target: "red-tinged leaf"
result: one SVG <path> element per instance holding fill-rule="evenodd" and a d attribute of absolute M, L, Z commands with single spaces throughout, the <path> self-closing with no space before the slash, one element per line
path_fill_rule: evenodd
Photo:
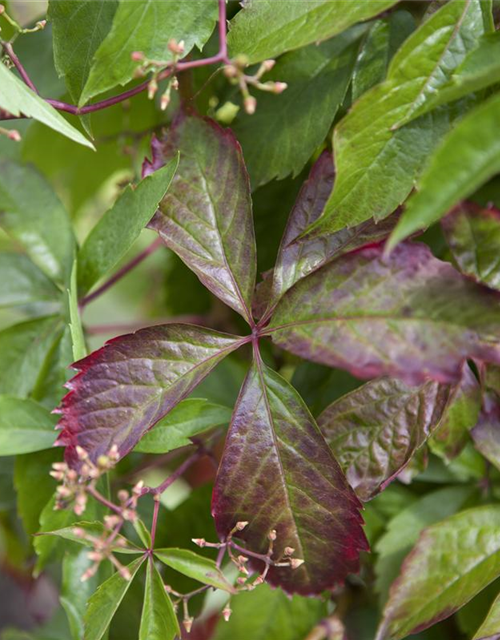
<path fill-rule="evenodd" d="M 393 583 L 376 640 L 400 640 L 412 634 L 417 633 L 450 616 L 499 576 L 500 560 L 500 508 L 497 504 L 465 510 L 424 530 L 414 548 L 404 562 L 398 579 Z"/>
<path fill-rule="evenodd" d="M 146 161 L 143 172 L 147 173 L 173 158 L 180 150 L 180 161 L 177 173 L 158 211 L 149 226 L 157 231 L 162 239 L 197 275 L 207 288 L 247 319 L 251 319 L 251 303 L 255 283 L 256 253 L 249 181 L 239 144 L 230 129 L 223 129 L 213 121 L 182 113 L 177 119 L 163 141 L 154 143 L 152 162 Z"/>
<path fill-rule="evenodd" d="M 494 392 L 485 393 L 484 401 L 484 405 L 477 424 L 471 431 L 471 435 L 477 450 L 491 463 L 498 469 L 500 469 L 500 397 Z"/>
<path fill-rule="evenodd" d="M 260 553 L 267 553 L 270 531 L 277 530 L 273 558 L 279 558 L 287 545 L 295 550 L 294 557 L 305 561 L 298 569 L 271 567 L 267 579 L 273 585 L 282 587 L 286 592 L 306 595 L 317 594 L 343 580 L 348 573 L 357 571 L 359 551 L 368 548 L 361 526 L 360 505 L 305 404 L 296 391 L 280 376 L 266 367 L 258 356 L 244 383 L 233 416 L 215 486 L 212 508 L 219 536 L 226 537 L 238 521 L 249 521 L 248 526 L 237 536 L 245 541 L 249 550 Z"/>
<path fill-rule="evenodd" d="M 461 271 L 493 289 L 500 290 L 500 211 L 495 209 L 485 209 L 469 202 L 464 202 L 441 221 L 445 237 L 455 260 Z"/>
<path fill-rule="evenodd" d="M 318 424 L 337 459 L 343 468 L 349 482 L 361 500 L 369 500 L 386 487 L 410 461 L 415 453 L 425 442 L 444 414 L 451 389 L 432 380 L 418 387 L 410 387 L 401 381 L 390 378 L 382 378 L 369 382 L 331 404 L 318 418 Z"/>
<path fill-rule="evenodd" d="M 428 442 L 432 452 L 450 461 L 459 455 L 470 439 L 470 431 L 477 423 L 481 406 L 481 399 L 482 393 L 480 385 L 469 366 L 465 366 L 462 378 L 459 383 L 452 388 L 450 398 L 445 412 Z"/>
<path fill-rule="evenodd" d="M 126 455 L 136 444 L 142 435 L 184 398 L 225 356 L 242 344 L 239 338 L 198 327 L 178 323 L 148 328 L 110 340 L 102 348 L 72 366 L 80 372 L 66 386 L 71 390 L 63 399 L 59 412 L 63 415 L 59 424 L 62 431 L 57 442 L 66 446 L 66 459 L 72 465 L 77 465 L 76 445 L 83 447 L 94 461 L 108 452 L 114 443 L 118 446 L 120 457 Z"/>
<path fill-rule="evenodd" d="M 319 237 L 301 237 L 302 233 L 319 218 L 332 191 L 335 173 L 331 152 L 323 152 L 313 167 L 307 180 L 304 184 L 289 217 L 279 251 L 268 301 L 270 310 L 274 307 L 284 293 L 300 280 L 340 255 L 366 245 L 380 242 L 389 236 L 397 221 L 397 215 L 377 223 L 371 220 L 352 228 L 347 228 L 334 233 L 324 234 Z"/>
<path fill-rule="evenodd" d="M 369 378 L 384 375 L 399 377 L 409 384 L 419 384 L 431 378 L 443 383 L 458 383 L 464 360 L 470 358 L 496 363 L 500 363 L 500 296 L 460 275 L 451 265 L 434 258 L 427 246 L 416 243 L 405 243 L 394 250 L 389 258 L 382 258 L 383 246 L 373 246 L 345 255 L 295 285 L 279 302 L 269 327 L 263 332 L 271 335 L 276 344 L 304 358 L 331 366 L 347 369 L 358 377 Z"/>

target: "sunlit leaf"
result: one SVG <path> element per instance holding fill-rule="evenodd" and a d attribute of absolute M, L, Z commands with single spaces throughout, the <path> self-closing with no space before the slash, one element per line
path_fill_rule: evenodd
<path fill-rule="evenodd" d="M 198 581 L 229 592 L 234 594 L 235 588 L 228 581 L 222 572 L 216 565 L 215 561 L 185 549 L 171 548 L 163 548 L 161 549 L 155 549 L 155 556 L 166 565 L 183 574 Z"/>
<path fill-rule="evenodd" d="M 286 546 L 295 549 L 295 557 L 305 562 L 296 569 L 271 567 L 266 579 L 273 585 L 280 586 L 289 593 L 316 594 L 343 580 L 348 572 L 357 571 L 359 551 L 367 546 L 361 527 L 360 505 L 349 486 L 307 408 L 298 394 L 285 380 L 258 360 L 253 365 L 245 381 L 234 412 L 215 486 L 212 508 L 219 536 L 226 537 L 238 521 L 249 521 L 248 525 L 239 535 L 253 552 L 267 553 L 270 530 L 278 532 L 274 548 L 276 557 L 281 557 Z"/>

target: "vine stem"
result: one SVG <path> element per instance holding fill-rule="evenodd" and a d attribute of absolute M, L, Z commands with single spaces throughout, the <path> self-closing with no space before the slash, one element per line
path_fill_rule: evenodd
<path fill-rule="evenodd" d="M 17 56 L 14 51 L 11 43 L 6 42 L 1 44 L 4 51 L 8 56 L 18 71 L 21 77 L 27 86 L 33 91 L 38 94 L 38 92 L 34 84 L 31 80 L 28 74 Z"/>
<path fill-rule="evenodd" d="M 204 451 L 197 451 L 185 460 L 166 480 L 156 487 L 144 487 L 141 491 L 141 496 L 148 494 L 158 496 L 165 492 L 169 486 L 170 486 L 179 478 L 180 478 L 187 469 L 204 455 Z"/>
<path fill-rule="evenodd" d="M 214 56 L 198 60 L 188 61 L 170 64 L 158 74 L 158 80 L 162 80 L 176 73 L 199 67 L 207 66 L 219 63 L 229 63 L 230 61 L 227 55 L 226 4 L 226 0 L 218 0 L 219 14 L 219 52 Z M 122 93 L 83 107 L 52 99 L 44 100 L 57 110 L 76 115 L 83 115 L 111 107 L 140 93 L 148 88 L 149 79 Z M 10 51 L 6 50 L 13 63 L 16 67 L 27 85 L 36 92 L 35 86 L 22 66 L 9 43 L 3 43 L 4 48 L 9 45 Z M 17 119 L 17 117 L 0 110 L 0 120 Z"/>
<path fill-rule="evenodd" d="M 100 287 L 80 300 L 79 305 L 80 309 L 82 309 L 91 302 L 100 296 L 112 286 L 153 253 L 163 244 L 160 238 L 158 238 L 126 264 L 107 281 Z"/>
<path fill-rule="evenodd" d="M 86 490 L 92 497 L 112 511 L 116 513 L 121 516 L 122 514 L 122 509 L 107 499 L 94 488 L 93 486 L 89 485 Z"/>

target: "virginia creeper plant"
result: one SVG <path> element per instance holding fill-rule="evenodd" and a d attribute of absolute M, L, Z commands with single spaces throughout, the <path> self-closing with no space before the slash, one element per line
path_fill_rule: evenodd
<path fill-rule="evenodd" d="M 434 640 L 494 640 L 500 638 L 500 191 L 500 7 L 495 0 L 246 0 L 49 0 L 47 4 L 10 1 L 0 5 L 0 454 L 0 637 L 4 640 L 211 640 Z"/>

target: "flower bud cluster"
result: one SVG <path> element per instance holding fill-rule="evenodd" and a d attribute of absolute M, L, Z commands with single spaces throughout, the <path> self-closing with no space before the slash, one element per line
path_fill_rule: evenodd
<path fill-rule="evenodd" d="M 256 73 L 252 75 L 245 74 L 245 70 L 249 62 L 247 57 L 243 55 L 239 55 L 224 67 L 224 74 L 232 84 L 238 85 L 242 94 L 244 107 L 247 114 L 251 115 L 255 113 L 257 106 L 257 99 L 249 93 L 249 86 L 252 86 L 261 91 L 269 92 L 277 94 L 281 94 L 287 87 L 287 83 L 276 81 L 261 82 L 262 76 L 266 73 L 272 70 L 275 65 L 276 61 L 271 59 L 263 61 Z"/>

